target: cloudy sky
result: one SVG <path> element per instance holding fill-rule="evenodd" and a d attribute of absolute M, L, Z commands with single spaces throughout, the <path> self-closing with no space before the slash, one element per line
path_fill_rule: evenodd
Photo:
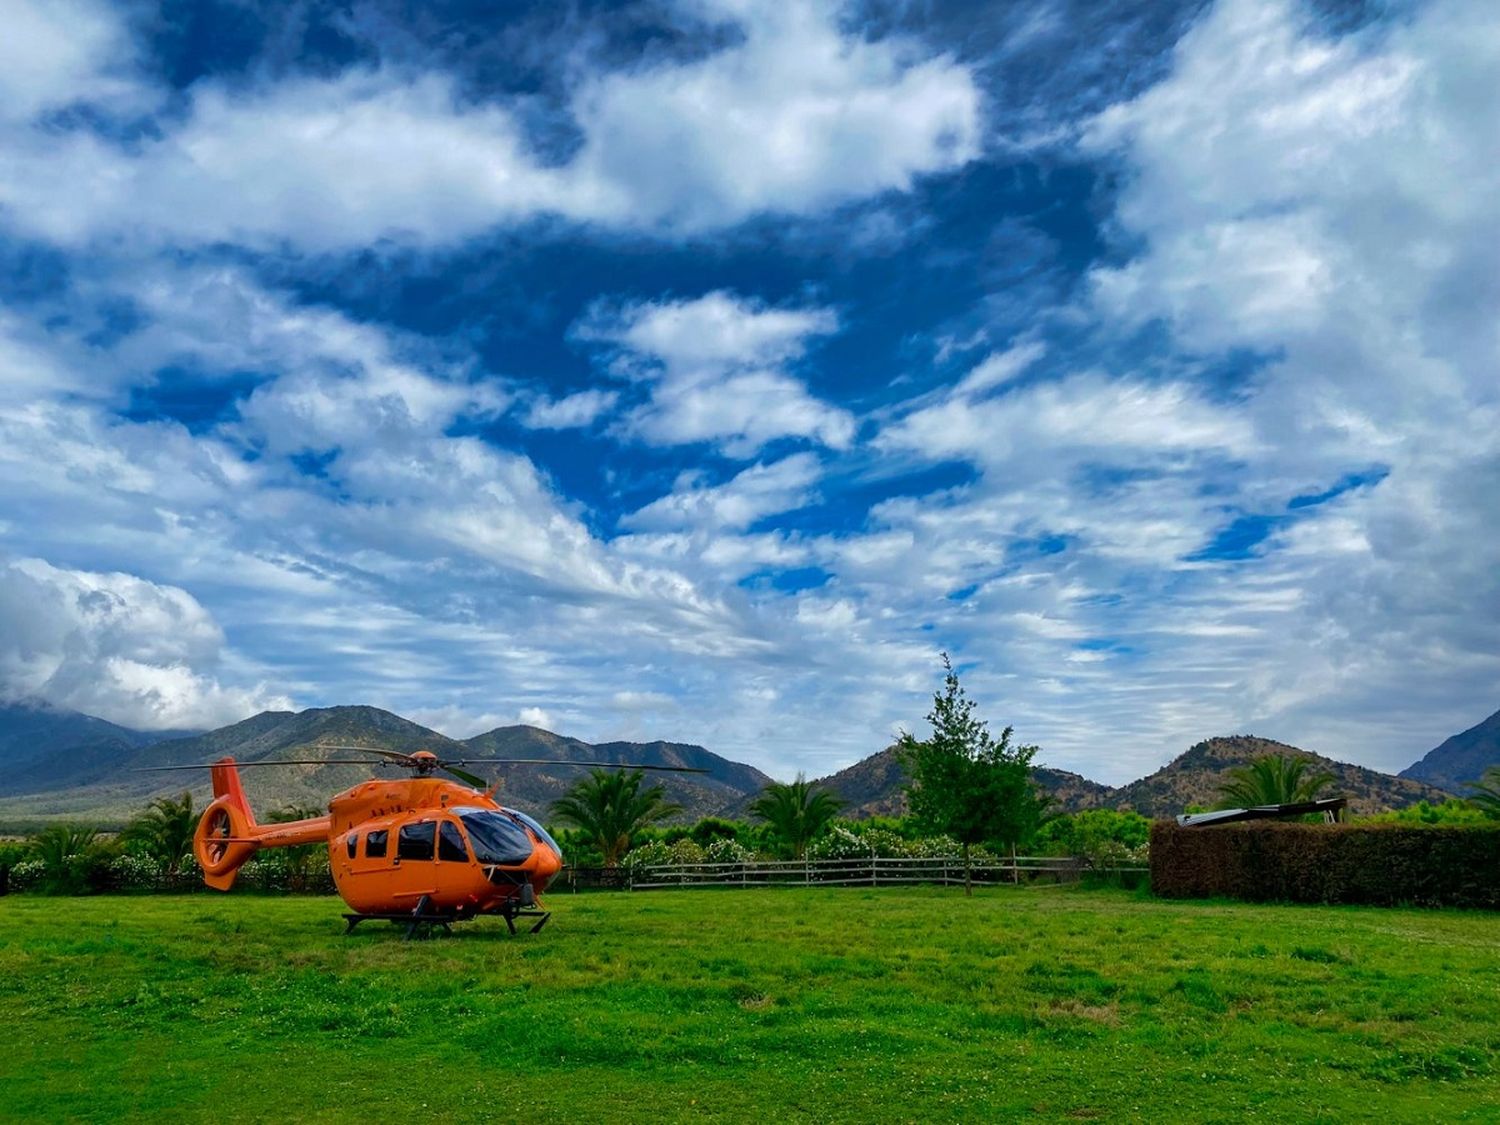
<path fill-rule="evenodd" d="M 151 4 L 9 0 L 0 37 L 0 688 L 144 728 L 220 725 L 264 708 L 371 702 L 461 736 L 520 720 L 579 736 L 692 740 L 780 775 L 829 773 L 921 724 L 947 648 L 993 726 L 1010 725 L 1051 764 L 1121 783 L 1216 733 L 1257 733 L 1381 768 L 1398 768 L 1500 705 L 1500 12 L 1491 2 L 1022 2 L 1005 5 L 650 0 L 638 4 L 264 3 Z"/>

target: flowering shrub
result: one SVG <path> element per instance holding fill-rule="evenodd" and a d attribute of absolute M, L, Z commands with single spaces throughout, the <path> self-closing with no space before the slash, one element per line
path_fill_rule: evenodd
<path fill-rule="evenodd" d="M 705 861 L 709 863 L 745 863 L 753 859 L 752 853 L 735 839 L 729 838 L 719 838 L 711 841 L 704 850 Z"/>
<path fill-rule="evenodd" d="M 47 876 L 47 863 L 40 859 L 29 859 L 21 861 L 11 868 L 9 875 L 9 886 L 12 891 L 23 891 L 36 889 Z"/>
<path fill-rule="evenodd" d="M 623 859 L 622 864 L 628 868 L 662 865 L 671 862 L 671 847 L 660 841 L 653 841 L 630 850 Z"/>
<path fill-rule="evenodd" d="M 109 862 L 109 875 L 112 886 L 122 890 L 156 889 L 164 878 L 164 868 L 157 861 L 144 856 L 132 854 L 122 854 Z"/>
<path fill-rule="evenodd" d="M 670 845 L 669 852 L 670 857 L 669 862 L 677 864 L 696 864 L 705 862 L 705 852 L 701 846 L 689 838 L 684 838 Z"/>
<path fill-rule="evenodd" d="M 961 856 L 963 850 L 961 844 L 950 836 L 941 835 L 908 842 L 906 854 L 913 858 L 944 858 Z M 987 860 L 993 858 L 993 852 L 981 845 L 977 845 L 970 848 L 972 860 Z"/>
<path fill-rule="evenodd" d="M 843 825 L 835 824 L 824 834 L 810 844 L 807 850 L 807 858 L 815 861 L 824 860 L 843 860 L 867 857 L 871 854 L 870 849 L 859 836 Z"/>

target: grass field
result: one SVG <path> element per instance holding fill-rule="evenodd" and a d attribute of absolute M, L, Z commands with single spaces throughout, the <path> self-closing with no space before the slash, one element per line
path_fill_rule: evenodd
<path fill-rule="evenodd" d="M 374 924 L 344 938 L 337 900 L 239 895 L 76 899 L 0 898 L 0 1115 L 10 1119 L 424 1120 L 444 1114 L 543 1120 L 1006 1120 L 1029 1114 L 1065 1119 L 1500 1121 L 1500 916 L 1451 912 L 1158 902 L 1134 893 L 1063 888 L 987 888 L 968 901 L 956 890 L 791 889 L 553 896 L 554 919 L 542 935 L 510 937 L 491 920 L 427 942 L 403 943 L 392 929 Z"/>

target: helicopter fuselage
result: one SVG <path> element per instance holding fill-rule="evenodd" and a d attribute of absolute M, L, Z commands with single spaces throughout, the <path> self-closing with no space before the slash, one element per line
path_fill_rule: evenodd
<path fill-rule="evenodd" d="M 447 909 L 483 909 L 507 898 L 519 896 L 527 883 L 539 894 L 562 867 L 561 856 L 545 831 L 516 810 L 507 809 L 487 795 L 445 779 L 419 778 L 401 781 L 367 781 L 331 799 L 328 843 L 331 869 L 341 897 L 357 912 L 372 913 L 409 908 L 425 895 L 432 906 Z M 487 849 L 497 830 L 507 835 L 514 850 L 504 855 Z"/>

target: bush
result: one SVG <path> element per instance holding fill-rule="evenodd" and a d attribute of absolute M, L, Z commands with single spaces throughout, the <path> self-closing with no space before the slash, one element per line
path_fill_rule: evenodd
<path fill-rule="evenodd" d="M 1254 901 L 1279 901 L 1500 908 L 1500 827 L 1426 827 L 1366 823 L 1350 825 L 1254 823 L 1188 828 L 1160 820 L 1152 826 L 1150 845 L 1151 890 L 1161 897 L 1230 897 Z"/>
<path fill-rule="evenodd" d="M 42 860 L 33 858 L 24 860 L 14 865 L 9 872 L 9 887 L 12 892 L 22 892 L 40 888 L 47 875 L 47 864 Z"/>
<path fill-rule="evenodd" d="M 735 839 L 721 837 L 712 840 L 704 849 L 705 861 L 709 863 L 748 863 L 754 858 L 752 853 Z"/>
<path fill-rule="evenodd" d="M 18 865 L 26 860 L 28 853 L 27 845 L 18 841 L 0 843 L 0 895 L 7 893 L 10 888 L 9 877 L 12 870 Z"/>
<path fill-rule="evenodd" d="M 1484 811 L 1465 801 L 1454 798 L 1437 804 L 1432 804 L 1425 800 L 1405 809 L 1390 811 L 1361 819 L 1360 823 L 1387 823 L 1409 825 L 1483 825 L 1490 821 Z"/>
<path fill-rule="evenodd" d="M 165 878 L 165 866 L 160 862 L 147 856 L 127 853 L 116 857 L 109 864 L 110 883 L 117 890 L 155 890 L 160 888 Z"/>
<path fill-rule="evenodd" d="M 670 862 L 670 847 L 659 839 L 633 848 L 623 857 L 622 866 L 633 869 L 648 866 L 658 866 Z"/>
<path fill-rule="evenodd" d="M 845 860 L 871 856 L 871 850 L 862 838 L 845 825 L 836 823 L 825 833 L 810 844 L 806 854 L 809 860 Z"/>

